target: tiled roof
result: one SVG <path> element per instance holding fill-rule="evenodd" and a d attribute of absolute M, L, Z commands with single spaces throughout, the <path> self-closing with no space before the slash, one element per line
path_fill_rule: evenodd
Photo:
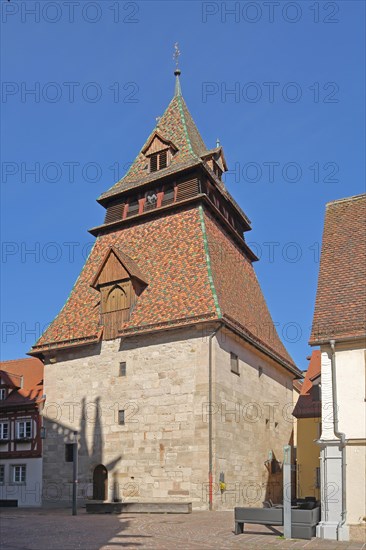
<path fill-rule="evenodd" d="M 251 263 L 228 236 L 202 207 L 198 206 L 180 212 L 172 211 L 157 219 L 153 219 L 99 237 L 83 269 L 64 308 L 33 348 L 32 352 L 41 352 L 50 347 L 98 341 L 100 334 L 99 293 L 90 286 L 103 259 L 111 246 L 129 257 L 147 279 L 148 285 L 138 299 L 129 321 L 121 325 L 121 336 L 133 333 L 170 328 L 209 320 L 222 319 L 255 341 L 287 366 L 294 368 L 294 364 L 279 338 L 275 329 Z"/>
<path fill-rule="evenodd" d="M 366 335 L 366 194 L 356 196 L 328 203 L 326 209 L 319 277 L 310 344 L 314 345 L 333 339 L 360 337 Z"/>
<path fill-rule="evenodd" d="M 313 384 L 312 380 L 321 374 L 321 354 L 320 350 L 314 350 L 312 353 L 309 365 L 302 386 L 299 397 L 293 412 L 293 415 L 298 418 L 316 418 L 321 416 L 321 402 L 315 398 L 313 390 Z"/>
<path fill-rule="evenodd" d="M 104 235 L 98 238 L 64 308 L 39 340 L 38 345 L 52 344 L 87 339 L 96 340 L 100 331 L 99 318 L 99 293 L 90 286 L 99 267 L 111 245 L 131 258 L 147 280 L 148 285 L 139 298 L 128 322 L 121 329 L 143 328 L 163 324 L 174 324 L 175 320 L 188 319 L 198 319 L 207 315 L 217 316 L 211 288 L 208 279 L 204 245 L 200 224 L 198 208 L 178 213 L 169 213 L 161 217 L 154 219 Z"/>
<path fill-rule="evenodd" d="M 215 290 L 222 315 L 256 341 L 260 343 L 270 352 L 274 354 L 291 367 L 295 367 L 294 363 L 279 337 L 275 328 L 252 264 L 216 221 L 206 212 L 205 220 L 210 260 Z"/>
<path fill-rule="evenodd" d="M 99 197 L 99 200 L 112 196 L 122 191 L 128 190 L 175 172 L 182 167 L 196 166 L 200 161 L 200 157 L 207 149 L 191 116 L 184 100 L 182 96 L 178 95 L 173 97 L 166 110 L 147 140 L 125 176 L 110 189 Z M 172 158 L 170 165 L 166 168 L 152 174 L 148 172 L 148 165 L 146 157 L 142 152 L 150 141 L 155 132 L 158 132 L 162 137 L 171 142 L 177 147 L 178 151 Z"/>
<path fill-rule="evenodd" d="M 0 362 L 0 376 L 4 383 L 15 388 L 8 396 L 6 400 L 0 402 L 0 409 L 9 406 L 37 403 L 42 401 L 43 391 L 43 371 L 44 367 L 42 362 L 36 358 L 24 358 L 20 359 Z M 22 388 L 21 385 L 21 375 L 23 377 Z"/>

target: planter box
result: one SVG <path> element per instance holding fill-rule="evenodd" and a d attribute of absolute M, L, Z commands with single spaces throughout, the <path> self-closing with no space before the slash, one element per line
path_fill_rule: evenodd
<path fill-rule="evenodd" d="M 283 525 L 283 508 L 245 508 L 237 507 L 234 509 L 235 517 L 235 534 L 243 533 L 245 523 L 264 525 Z M 320 520 L 320 508 L 318 507 L 311 510 L 291 509 L 291 526 L 292 538 L 307 539 L 311 539 L 315 534 L 315 529 L 317 524 Z"/>

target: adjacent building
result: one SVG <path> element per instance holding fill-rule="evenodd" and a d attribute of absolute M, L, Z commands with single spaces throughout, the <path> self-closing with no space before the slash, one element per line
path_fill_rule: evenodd
<path fill-rule="evenodd" d="M 365 368 L 366 328 L 366 195 L 364 194 L 327 203 L 323 237 L 320 270 L 310 344 L 314 346 L 320 346 L 321 360 L 321 434 L 319 439 L 320 453 L 322 518 L 317 531 L 319 537 L 337 540 L 365 539 L 366 504 L 365 479 L 366 457 L 366 393 Z"/>
<path fill-rule="evenodd" d="M 300 394 L 294 409 L 293 414 L 297 421 L 296 481 L 296 494 L 297 498 L 313 497 L 318 501 L 320 497 L 320 451 L 317 441 L 320 437 L 321 427 L 320 377 L 321 371 L 321 357 L 320 350 L 314 350 L 310 358 L 308 369 L 306 372 L 304 381 L 301 387 Z"/>
<path fill-rule="evenodd" d="M 222 177 L 227 168 L 222 146 L 207 148 L 182 98 L 178 69 L 174 96 L 125 176 L 97 200 L 106 210 L 105 221 L 90 231 L 97 241 L 63 309 L 29 353 L 45 362 L 45 389 L 47 404 L 43 412 L 45 427 L 43 474 L 45 484 L 55 483 L 59 500 L 66 502 L 70 497 L 72 470 L 69 451 L 76 436 L 79 443 L 79 499 L 190 502 L 195 509 L 227 509 L 239 504 L 258 506 L 266 499 L 281 500 L 281 466 L 283 445 L 293 442 L 292 402 L 293 380 L 302 376 L 278 336 L 253 268 L 256 256 L 246 243 L 244 234 L 251 229 L 250 221 L 225 187 Z"/>
<path fill-rule="evenodd" d="M 41 411 L 44 403 L 43 386 L 43 363 L 36 357 L 0 362 L 0 504 L 6 506 L 40 506 L 42 502 L 42 445 L 41 432 L 42 422 Z"/>

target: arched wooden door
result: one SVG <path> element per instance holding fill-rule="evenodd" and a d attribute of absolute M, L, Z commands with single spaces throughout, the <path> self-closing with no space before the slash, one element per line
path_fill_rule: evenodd
<path fill-rule="evenodd" d="M 104 465 L 100 464 L 101 465 L 96 466 L 94 470 L 93 477 L 93 499 L 96 500 L 103 500 L 101 501 L 107 500 L 108 496 L 108 471 Z"/>

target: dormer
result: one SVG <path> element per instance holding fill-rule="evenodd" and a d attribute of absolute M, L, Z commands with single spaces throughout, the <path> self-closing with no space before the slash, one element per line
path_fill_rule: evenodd
<path fill-rule="evenodd" d="M 172 158 L 178 149 L 176 147 L 171 141 L 167 140 L 160 135 L 156 131 L 154 133 L 142 151 L 142 152 L 148 160 L 148 171 L 151 173 L 161 170 L 169 166 Z"/>
<path fill-rule="evenodd" d="M 141 294 L 148 284 L 145 277 L 141 273 L 136 263 L 129 257 L 114 247 L 111 247 L 106 254 L 97 271 L 91 284 L 94 289 L 100 292 L 100 305 L 101 323 L 104 327 L 103 336 L 105 340 L 116 338 L 121 325 L 129 320 L 139 295 Z"/>
<path fill-rule="evenodd" d="M 228 170 L 222 147 L 220 146 L 205 153 L 201 158 L 207 165 L 214 174 L 221 180 L 222 173 Z"/>

